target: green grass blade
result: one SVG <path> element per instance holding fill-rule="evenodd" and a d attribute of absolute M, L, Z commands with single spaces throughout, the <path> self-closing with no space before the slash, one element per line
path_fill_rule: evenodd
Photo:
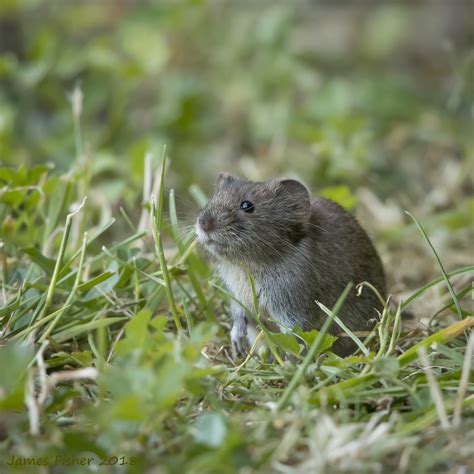
<path fill-rule="evenodd" d="M 84 324 L 77 324 L 72 327 L 59 332 L 53 335 L 53 337 L 56 343 L 61 343 L 85 333 L 89 333 L 91 331 L 96 329 L 101 326 L 109 326 L 111 325 L 127 319 L 126 317 L 107 317 L 109 318 L 97 319 Z"/>
<path fill-rule="evenodd" d="M 85 203 L 85 198 L 79 207 L 73 212 L 67 215 L 66 220 L 65 228 L 63 234 L 60 246 L 59 253 L 57 257 L 55 266 L 48 290 L 46 296 L 45 302 L 41 309 L 39 316 L 39 320 L 43 317 L 51 303 L 56 286 L 66 250 L 67 245 L 71 229 L 73 217 L 79 212 L 80 212 Z"/>
<path fill-rule="evenodd" d="M 281 410 L 288 402 L 292 394 L 299 384 L 311 361 L 312 361 L 323 341 L 325 336 L 329 329 L 332 323 L 334 318 L 340 310 L 352 287 L 350 282 L 339 297 L 330 314 L 326 319 L 318 334 L 305 357 L 303 361 L 299 366 L 293 377 L 280 398 L 277 403 L 277 410 Z"/>
<path fill-rule="evenodd" d="M 474 317 L 468 317 L 461 321 L 457 322 L 446 328 L 424 339 L 410 348 L 404 353 L 397 358 L 401 368 L 418 358 L 418 351 L 420 347 L 428 347 L 434 343 L 445 344 L 474 325 Z M 334 402 L 345 398 L 354 393 L 354 389 L 359 389 L 378 381 L 380 378 L 378 374 L 370 373 L 357 377 L 353 377 L 323 389 L 312 398 L 313 402 L 318 403 L 323 399 L 329 402 Z"/>
<path fill-rule="evenodd" d="M 441 271 L 444 279 L 448 287 L 448 289 L 454 302 L 458 313 L 459 319 L 463 319 L 463 312 L 460 305 L 459 301 L 453 288 L 439 256 L 437 252 L 431 242 L 424 229 L 416 217 L 408 211 L 404 211 L 415 223 L 423 237 L 426 241 L 431 249 L 437 261 Z"/>
<path fill-rule="evenodd" d="M 434 286 L 444 281 L 445 280 L 444 275 L 435 279 L 423 286 L 419 288 L 409 297 L 401 304 L 401 309 L 404 310 L 424 293 Z M 474 272 L 474 266 L 467 266 L 451 272 L 447 274 L 448 278 L 455 276 L 464 274 Z"/>
<path fill-rule="evenodd" d="M 160 191 L 158 203 L 158 216 L 153 195 L 151 201 L 151 218 L 152 232 L 155 244 L 155 250 L 159 260 L 164 282 L 165 291 L 168 302 L 177 331 L 181 331 L 182 327 L 171 286 L 171 281 L 164 253 L 163 244 L 161 236 L 161 232 L 163 220 L 164 196 L 164 179 L 166 167 L 166 156 L 163 154 L 163 160 L 160 181 Z"/>
<path fill-rule="evenodd" d="M 65 308 L 71 305 L 76 295 L 77 290 L 79 286 L 84 266 L 85 255 L 87 242 L 87 233 L 84 233 L 80 256 L 80 260 L 76 275 L 76 278 L 72 289 L 65 303 L 62 307 L 63 311 L 58 312 L 56 316 L 52 321 L 40 338 L 38 343 L 43 343 L 47 339 L 54 329 L 62 315 L 64 314 Z"/>
<path fill-rule="evenodd" d="M 333 312 L 323 304 L 319 302 L 317 302 L 318 305 L 323 311 L 327 316 L 335 318 L 333 319 L 339 326 L 354 342 L 360 349 L 365 356 L 369 356 L 369 351 L 362 342 L 343 322 L 337 315 L 332 314 Z"/>

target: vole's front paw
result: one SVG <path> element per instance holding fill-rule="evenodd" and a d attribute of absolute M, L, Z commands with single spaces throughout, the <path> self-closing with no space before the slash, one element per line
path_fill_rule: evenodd
<path fill-rule="evenodd" d="M 245 354 L 245 350 L 248 344 L 247 337 L 247 328 L 245 320 L 243 318 L 234 321 L 230 334 L 231 342 L 232 346 L 231 348 L 232 356 L 233 360 L 236 360 L 238 356 Z"/>

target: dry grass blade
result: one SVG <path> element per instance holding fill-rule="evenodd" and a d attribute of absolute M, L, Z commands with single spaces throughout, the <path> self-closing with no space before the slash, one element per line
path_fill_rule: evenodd
<path fill-rule="evenodd" d="M 431 393 L 441 425 L 443 429 L 448 430 L 450 426 L 447 416 L 445 407 L 441 391 L 434 375 L 430 368 L 430 366 L 425 347 L 419 347 L 418 352 L 423 368 L 428 380 Z"/>

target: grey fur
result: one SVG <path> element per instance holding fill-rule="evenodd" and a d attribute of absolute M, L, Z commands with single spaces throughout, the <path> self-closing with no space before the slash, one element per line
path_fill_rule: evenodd
<path fill-rule="evenodd" d="M 250 271 L 254 275 L 260 309 L 268 319 L 276 322 L 283 331 L 297 325 L 306 330 L 321 328 L 326 317 L 316 304 L 316 299 L 331 309 L 349 281 L 357 284 L 367 280 L 385 297 L 386 288 L 383 268 L 379 257 L 367 234 L 353 217 L 336 203 L 321 197 L 311 200 L 307 190 L 299 181 L 282 179 L 265 182 L 250 182 L 221 173 L 217 179 L 215 192 L 198 219 L 197 228 L 198 240 L 215 258 L 219 274 L 231 293 L 248 308 L 252 308 L 252 297 L 246 272 Z M 359 297 L 353 287 L 341 310 L 340 317 L 351 330 L 370 330 L 376 315 L 382 308 L 375 294 L 366 288 Z M 232 301 L 231 308 L 233 323 L 231 337 L 234 354 L 241 353 L 248 340 L 250 331 L 244 308 Z M 332 348 L 339 355 L 348 355 L 356 346 L 348 337 L 341 337 Z M 241 202 L 246 200 L 254 204 L 254 212 L 247 213 L 240 209 Z M 336 334 L 342 331 L 334 322 L 330 331 Z"/>

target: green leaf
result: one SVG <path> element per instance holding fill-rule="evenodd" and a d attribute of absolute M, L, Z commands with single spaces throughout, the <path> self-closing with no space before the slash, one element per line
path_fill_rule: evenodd
<path fill-rule="evenodd" d="M 278 333 L 269 333 L 268 336 L 271 340 L 273 342 L 279 347 L 286 352 L 290 352 L 290 353 L 298 355 L 301 351 L 301 347 L 298 343 L 295 337 L 290 334 Z"/>
<path fill-rule="evenodd" d="M 13 186 L 24 186 L 33 185 L 37 184 L 40 177 L 51 169 L 51 165 L 38 165 L 31 168 L 27 169 L 23 167 L 17 169 L 6 167 L 0 167 L 0 181 L 3 181 Z"/>
<path fill-rule="evenodd" d="M 109 266 L 109 270 L 105 273 L 114 273 L 110 277 L 95 285 L 83 296 L 83 301 L 90 301 L 104 296 L 104 294 L 110 293 L 115 288 L 118 283 L 120 279 L 120 275 L 118 271 L 118 266 L 116 262 L 112 262 Z"/>
<path fill-rule="evenodd" d="M 144 419 L 146 413 L 143 409 L 143 402 L 140 397 L 136 395 L 125 397 L 117 400 L 113 402 L 111 409 L 108 413 L 109 417 L 113 420 L 128 421 L 140 421 Z"/>
<path fill-rule="evenodd" d="M 16 174 L 15 170 L 12 168 L 5 167 L 1 167 L 0 170 L 0 181 L 5 181 L 3 182 L 9 183 L 13 185 L 17 184 L 19 184 L 14 181 Z"/>
<path fill-rule="evenodd" d="M 192 365 L 184 361 L 177 361 L 175 357 L 170 357 L 168 356 L 165 362 L 160 367 L 156 374 L 156 380 L 160 382 L 157 388 L 156 399 L 157 406 L 162 409 L 166 409 L 172 406 L 177 401 L 179 394 L 184 390 L 184 382 L 186 378 L 193 370 Z"/>
<path fill-rule="evenodd" d="M 222 415 L 218 413 L 207 413 L 199 417 L 190 430 L 196 442 L 200 443 L 213 448 L 217 448 L 223 444 L 225 440 L 227 432 L 227 429 L 225 421 Z"/>
<path fill-rule="evenodd" d="M 397 358 L 388 356 L 390 357 L 385 356 L 375 361 L 374 362 L 373 366 L 375 373 L 379 374 L 381 377 L 385 377 L 391 379 L 395 379 L 398 375 L 400 368 L 400 364 Z"/>
<path fill-rule="evenodd" d="M 7 391 L 15 388 L 22 380 L 22 375 L 24 375 L 33 355 L 32 346 L 23 344 L 7 343 L 9 344 L 0 347 L 0 388 Z"/>
<path fill-rule="evenodd" d="M 48 368 L 52 368 L 61 367 L 68 364 L 78 365 L 84 367 L 90 367 L 92 364 L 92 356 L 91 352 L 87 351 L 79 352 L 72 352 L 71 354 L 61 351 L 56 353 L 48 360 L 46 364 Z"/>
<path fill-rule="evenodd" d="M 129 321 L 125 326 L 125 338 L 117 343 L 116 351 L 118 355 L 123 355 L 137 349 L 145 349 L 149 335 L 149 330 L 148 326 L 151 318 L 151 312 L 146 309 L 142 310 Z"/>
<path fill-rule="evenodd" d="M 71 357 L 81 365 L 85 367 L 88 367 L 92 365 L 92 355 L 90 351 L 84 351 L 80 352 L 73 352 L 71 353 Z"/>
<path fill-rule="evenodd" d="M 302 329 L 298 327 L 293 328 L 293 332 L 302 338 L 305 342 L 308 347 L 312 347 L 311 346 L 319 333 L 316 329 L 309 331 L 302 331 Z M 328 334 L 326 334 L 324 338 L 320 348 L 320 352 L 324 352 L 326 350 L 330 349 L 334 343 L 338 338 L 335 336 Z"/>
<path fill-rule="evenodd" d="M 14 188 L 10 190 L 7 189 L 0 192 L 0 202 L 13 207 L 17 207 L 24 202 L 28 195 L 28 190 Z"/>
<path fill-rule="evenodd" d="M 55 260 L 47 257 L 42 254 L 37 248 L 33 247 L 29 247 L 21 249 L 24 253 L 28 255 L 34 263 L 36 263 L 39 267 L 43 269 L 48 276 L 52 276 L 56 262 Z"/>

